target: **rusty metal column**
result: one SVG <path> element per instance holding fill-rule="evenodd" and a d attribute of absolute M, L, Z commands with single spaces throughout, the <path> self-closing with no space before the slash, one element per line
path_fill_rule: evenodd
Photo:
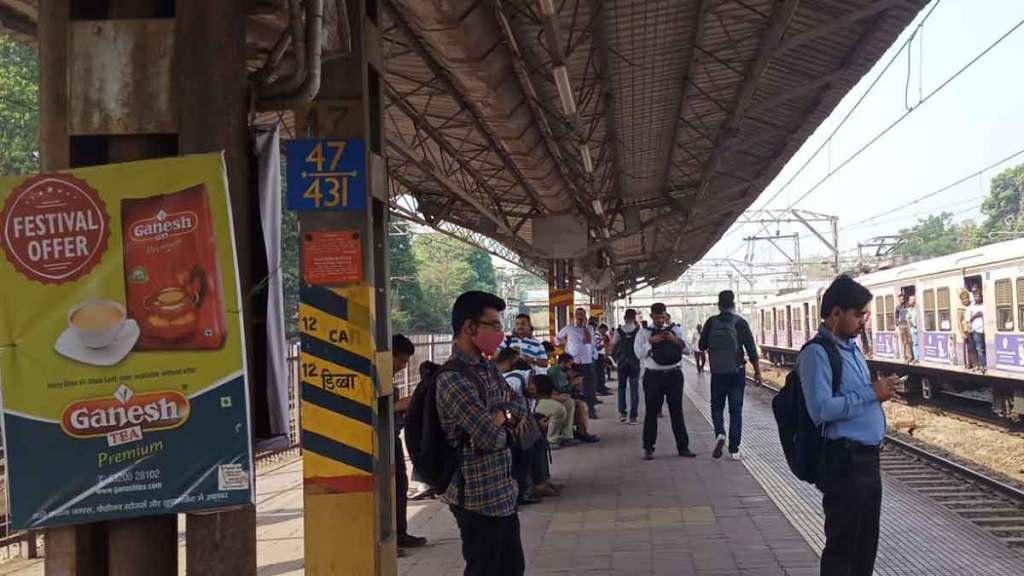
<path fill-rule="evenodd" d="M 175 28 L 175 96 L 179 121 L 178 140 L 181 155 L 223 150 L 228 178 L 242 294 L 248 294 L 252 288 L 253 233 L 256 191 L 251 187 L 250 166 L 252 151 L 248 127 L 249 95 L 246 74 L 246 8 L 253 3 L 246 0 L 174 0 Z M 188 574 L 207 576 L 255 576 L 257 567 L 256 550 L 256 512 L 254 504 L 224 511 L 192 513 L 186 515 L 186 566 Z M 251 299 L 245 297 L 242 303 L 246 334 L 246 358 L 253 362 L 253 341 L 255 330 L 252 322 Z M 253 387 L 252 372 L 246 366 L 251 396 Z"/>
<path fill-rule="evenodd" d="M 305 571 L 309 575 L 391 576 L 397 574 L 397 543 L 395 534 L 392 372 L 388 312 L 387 220 L 388 214 L 382 91 L 383 64 L 377 2 L 370 0 L 348 0 L 352 53 L 347 57 L 324 62 L 320 93 L 312 104 L 296 110 L 296 138 L 316 138 L 309 152 L 288 158 L 289 169 L 312 179 L 308 189 L 297 193 L 314 204 L 299 215 L 302 241 L 303 278 L 300 296 L 300 327 L 302 331 L 302 410 L 304 478 Z M 365 150 L 365 161 L 357 168 L 367 175 L 365 207 L 330 212 L 319 197 L 339 190 L 339 179 L 350 177 L 327 167 L 338 165 L 329 158 L 343 158 L 352 143 Z M 350 263 L 345 279 L 322 277 L 316 262 L 333 251 L 318 244 L 328 238 L 347 238 L 349 249 L 361 259 L 361 267 Z M 355 192 L 345 187 L 340 202 L 346 208 Z"/>

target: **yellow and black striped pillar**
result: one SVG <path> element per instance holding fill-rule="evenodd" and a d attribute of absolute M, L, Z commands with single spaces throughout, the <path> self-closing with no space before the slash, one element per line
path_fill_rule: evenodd
<path fill-rule="evenodd" d="M 366 11 L 367 0 L 348 1 L 352 55 L 324 62 L 321 89 L 315 102 L 295 111 L 295 131 L 299 138 L 326 139 L 326 146 L 346 150 L 333 139 L 355 139 L 365 142 L 366 163 L 358 167 L 367 175 L 365 208 L 342 211 L 305 211 L 299 214 L 304 267 L 310 254 L 330 257 L 335 251 L 318 244 L 318 237 L 344 237 L 343 260 L 360 273 L 356 279 L 302 282 L 300 298 L 302 405 L 301 415 L 304 474 L 305 573 L 310 576 L 394 576 L 397 572 L 394 506 L 394 469 L 392 375 L 388 313 L 388 269 L 386 248 L 388 215 L 381 90 L 380 33 L 376 21 L 380 10 Z M 289 164 L 305 159 L 288 158 Z M 330 186 L 313 191 L 330 191 Z"/>

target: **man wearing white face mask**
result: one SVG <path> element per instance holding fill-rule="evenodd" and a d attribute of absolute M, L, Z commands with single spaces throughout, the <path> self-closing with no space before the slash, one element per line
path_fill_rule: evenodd
<path fill-rule="evenodd" d="M 821 426 L 825 441 L 815 483 L 823 494 L 826 542 L 821 558 L 821 575 L 871 576 L 877 551 L 882 493 L 879 463 L 879 447 L 884 437 L 886 424 L 881 404 L 893 396 L 893 388 L 900 379 L 890 375 L 872 383 L 870 371 L 855 341 L 869 311 L 872 293 L 846 275 L 837 278 L 823 295 L 820 308 L 822 320 L 817 339 L 802 350 L 797 359 L 797 369 L 808 413 L 815 425 Z M 836 374 L 839 378 L 838 386 L 832 385 Z"/>

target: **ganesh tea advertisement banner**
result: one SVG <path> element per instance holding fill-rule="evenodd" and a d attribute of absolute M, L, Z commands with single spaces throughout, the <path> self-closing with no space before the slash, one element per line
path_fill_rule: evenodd
<path fill-rule="evenodd" d="M 0 287 L 0 372 L 10 520 L 19 529 L 238 505 L 252 501 L 252 466 L 239 285 L 225 170 L 221 154 L 207 154 L 0 179 Z"/>

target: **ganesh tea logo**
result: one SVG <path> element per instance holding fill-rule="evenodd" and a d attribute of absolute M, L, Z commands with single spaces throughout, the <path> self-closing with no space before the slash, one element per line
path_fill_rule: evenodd
<path fill-rule="evenodd" d="M 8 196 L 0 213 L 0 240 L 7 259 L 19 272 L 28 278 L 46 284 L 62 284 L 85 276 L 100 260 L 107 247 L 110 230 L 110 221 L 105 204 L 97 192 L 85 181 L 66 174 L 45 174 L 28 178 Z"/>
<path fill-rule="evenodd" d="M 165 210 L 161 210 L 153 217 L 137 221 L 130 226 L 130 236 L 133 241 L 142 242 L 163 240 L 171 237 L 190 233 L 196 229 L 199 222 L 197 214 L 191 211 L 186 211 L 168 214 Z"/>
<path fill-rule="evenodd" d="M 70 436 L 78 438 L 105 436 L 110 447 L 141 440 L 145 432 L 175 428 L 184 424 L 190 414 L 190 403 L 184 395 L 174 391 L 160 391 L 135 394 L 127 385 L 121 385 L 112 396 L 79 400 L 69 405 L 64 409 L 61 421 L 61 429 Z"/>

